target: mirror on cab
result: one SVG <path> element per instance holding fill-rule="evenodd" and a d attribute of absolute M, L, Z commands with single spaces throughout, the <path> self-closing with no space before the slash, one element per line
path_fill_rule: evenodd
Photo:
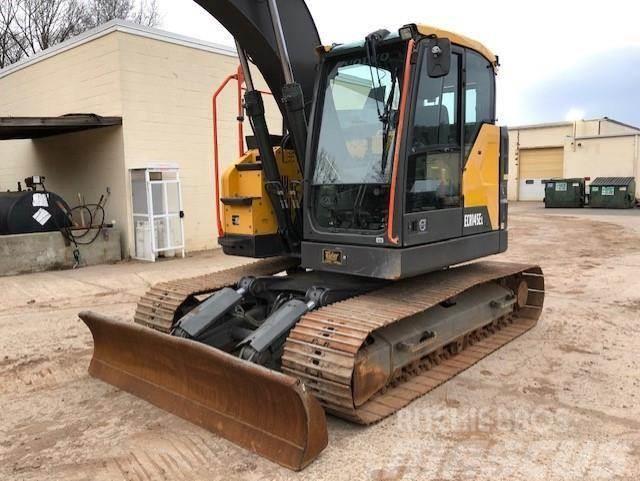
<path fill-rule="evenodd" d="M 436 37 L 427 39 L 427 72 L 429 77 L 436 78 L 445 76 L 449 73 L 451 61 L 451 41 L 446 38 L 437 38 Z"/>

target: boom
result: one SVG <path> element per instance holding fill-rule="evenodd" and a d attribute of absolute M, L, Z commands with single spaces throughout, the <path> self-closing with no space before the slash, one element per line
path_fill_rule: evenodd
<path fill-rule="evenodd" d="M 282 69 L 268 4 L 267 0 L 195 0 L 223 25 L 234 37 L 239 44 L 249 55 L 265 79 L 276 100 L 284 118 L 287 118 L 280 94 L 286 82 Z M 293 75 L 297 83 L 301 85 L 306 103 L 307 117 L 313 93 L 317 60 L 315 50 L 321 43 L 313 18 L 303 0 L 276 0 Z"/>

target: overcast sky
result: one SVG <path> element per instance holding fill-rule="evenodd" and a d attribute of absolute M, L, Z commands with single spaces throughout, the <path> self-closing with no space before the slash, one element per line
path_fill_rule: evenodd
<path fill-rule="evenodd" d="M 498 114 L 500 123 L 510 125 L 607 116 L 640 126 L 640 2 L 628 0 L 585 1 L 565 0 L 531 0 L 526 2 L 489 0 L 426 1 L 422 0 L 306 0 L 324 44 L 354 41 L 379 28 L 395 29 L 406 23 L 425 23 L 461 33 L 481 41 L 500 56 L 502 66 L 498 78 Z M 159 0 L 163 20 L 161 28 L 186 35 L 227 45 L 233 45 L 233 38 L 214 19 L 191 0 Z"/>

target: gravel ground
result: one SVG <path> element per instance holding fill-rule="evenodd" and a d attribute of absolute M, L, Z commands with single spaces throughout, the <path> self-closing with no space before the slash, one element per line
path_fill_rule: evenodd
<path fill-rule="evenodd" d="M 498 259 L 541 264 L 548 284 L 545 308 L 537 327 L 399 413 L 374 426 L 363 428 L 329 417 L 329 445 L 318 460 L 301 473 L 293 473 L 257 457 L 208 432 L 88 376 L 86 371 L 92 351 L 91 335 L 75 314 L 86 307 L 123 319 L 131 319 L 137 299 L 152 283 L 238 265 L 242 260 L 225 257 L 218 251 L 155 264 L 127 263 L 65 271 L 0 278 L 0 480 L 280 480 L 289 479 L 312 480 L 636 480 L 640 471 L 640 288 L 640 211 L 546 211 L 535 204 L 511 205 L 510 249 Z"/>

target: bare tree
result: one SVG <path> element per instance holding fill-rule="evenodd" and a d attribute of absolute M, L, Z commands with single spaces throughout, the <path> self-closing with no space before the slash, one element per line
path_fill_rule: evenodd
<path fill-rule="evenodd" d="M 80 33 L 114 19 L 124 19 L 148 26 L 156 26 L 160 21 L 157 0 L 0 0 L 0 68 L 52 46 Z"/>
<path fill-rule="evenodd" d="M 135 14 L 131 20 L 138 24 L 153 27 L 158 26 L 161 22 L 161 17 L 158 5 L 158 0 L 141 0 L 140 5 Z"/>
<path fill-rule="evenodd" d="M 13 5 L 8 3 L 5 9 L 4 5 L 0 6 L 0 68 L 3 68 L 21 59 L 24 54 L 19 43 L 15 38 L 15 33 L 10 29 L 15 13 L 13 9 Z M 13 0 L 7 0 L 7 2 L 11 2 Z"/>
<path fill-rule="evenodd" d="M 86 5 L 87 14 L 86 21 L 92 27 L 99 25 L 114 19 L 122 19 L 132 21 L 147 26 L 155 26 L 159 24 L 159 13 L 157 0 L 87 0 Z"/>
<path fill-rule="evenodd" d="M 3 8 L 0 8 L 0 29 L 6 30 L 14 43 L 21 51 L 23 56 L 28 56 L 65 40 L 81 31 L 81 25 L 76 21 L 83 16 L 84 6 L 77 0 L 3 0 Z"/>

